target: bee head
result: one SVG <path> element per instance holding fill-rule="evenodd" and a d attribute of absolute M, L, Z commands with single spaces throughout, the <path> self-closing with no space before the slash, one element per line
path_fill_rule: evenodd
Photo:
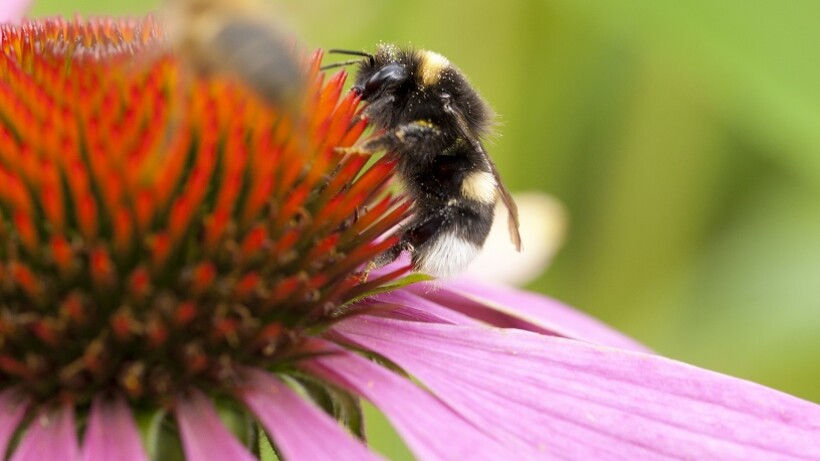
<path fill-rule="evenodd" d="M 400 51 L 395 45 L 381 44 L 375 54 L 357 51 L 332 49 L 328 52 L 333 53 L 360 56 L 365 59 L 358 59 L 327 65 L 322 68 L 325 69 L 352 64 L 358 64 L 355 83 L 352 90 L 361 96 L 363 100 L 370 102 L 386 95 L 394 95 L 397 89 L 412 83 L 414 70 L 412 60 L 408 59 L 408 53 Z"/>
<path fill-rule="evenodd" d="M 360 95 L 364 101 L 368 101 L 397 87 L 408 80 L 408 71 L 404 65 L 397 63 L 390 63 L 367 75 L 367 73 L 361 73 L 366 77 L 357 82 L 352 90 Z"/>
<path fill-rule="evenodd" d="M 389 45 L 380 45 L 375 55 L 371 55 L 360 61 L 355 83 L 352 90 L 360 95 L 363 100 L 370 102 L 384 95 L 395 93 L 397 89 L 407 83 L 411 75 L 406 63 L 399 59 L 398 52 L 395 46 Z"/>
<path fill-rule="evenodd" d="M 324 69 L 353 64 L 358 66 L 356 77 L 352 90 L 368 103 L 367 117 L 379 127 L 393 127 L 416 120 L 425 120 L 441 124 L 455 112 L 461 115 L 475 134 L 485 133 L 490 125 L 491 111 L 457 68 L 444 56 L 432 51 L 398 47 L 390 44 L 380 44 L 374 54 L 359 51 L 329 50 L 333 53 L 352 55 L 360 58 L 328 65 Z"/>

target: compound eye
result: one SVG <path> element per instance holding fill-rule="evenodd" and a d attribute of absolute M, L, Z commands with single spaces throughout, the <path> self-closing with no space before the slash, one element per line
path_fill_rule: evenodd
<path fill-rule="evenodd" d="M 366 99 L 383 88 L 400 82 L 407 78 L 407 73 L 403 65 L 397 64 L 389 64 L 381 69 L 369 78 L 366 82 L 361 96 Z"/>

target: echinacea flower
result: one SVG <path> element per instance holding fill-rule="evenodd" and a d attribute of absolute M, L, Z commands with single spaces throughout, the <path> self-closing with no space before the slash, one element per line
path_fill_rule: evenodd
<path fill-rule="evenodd" d="M 354 144 L 367 126 L 357 118 L 359 102 L 353 94 L 341 97 L 344 73 L 328 79 L 318 72 L 318 54 L 307 64 L 312 81 L 303 113 L 297 116 L 262 103 L 238 81 L 190 76 L 174 55 L 162 51 L 161 33 L 150 18 L 139 21 L 38 21 L 0 28 L 0 454 L 13 461 L 185 459 L 191 461 L 269 459 L 270 447 L 284 460 L 381 459 L 365 445 L 359 400 L 369 400 L 387 416 L 415 455 L 423 460 L 502 459 L 818 459 L 820 451 L 820 406 L 750 383 L 668 360 L 586 316 L 540 296 L 466 280 L 404 286 L 402 262 L 364 278 L 356 271 L 393 242 L 388 232 L 406 216 L 409 205 L 388 191 L 391 162 L 337 154 L 335 148 Z"/>

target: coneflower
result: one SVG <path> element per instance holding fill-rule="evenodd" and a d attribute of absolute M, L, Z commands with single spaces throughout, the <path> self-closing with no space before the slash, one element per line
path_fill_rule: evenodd
<path fill-rule="evenodd" d="M 363 171 L 367 156 L 340 156 L 333 149 L 356 142 L 366 124 L 355 117 L 358 105 L 354 94 L 341 98 L 344 76 L 341 72 L 325 83 L 318 73 L 318 54 L 309 61 L 311 85 L 305 121 L 267 107 L 233 81 L 193 78 L 170 54 L 150 56 L 146 50 L 163 48 L 161 31 L 150 18 L 143 21 L 42 21 L 2 29 L 0 104 L 0 239 L 0 381 L 6 389 L 5 398 L 25 403 L 40 418 L 72 425 L 70 415 L 92 407 L 88 437 L 94 437 L 98 415 L 129 405 L 170 410 L 184 431 L 195 432 L 206 417 L 186 418 L 188 412 L 204 412 L 203 394 L 232 396 L 255 370 L 287 370 L 302 356 L 315 354 L 304 342 L 337 320 L 347 303 L 396 277 L 396 273 L 364 283 L 355 271 L 392 243 L 374 241 L 401 220 L 408 206 L 384 191 L 392 167 L 381 161 Z M 16 452 L 28 449 L 27 437 Z"/>
<path fill-rule="evenodd" d="M 335 151 L 355 143 L 366 129 L 354 94 L 343 95 L 344 73 L 327 78 L 318 71 L 320 53 L 305 62 L 311 82 L 302 114 L 267 106 L 237 80 L 192 77 L 174 55 L 163 51 L 162 33 L 151 18 L 141 20 L 42 20 L 0 28 L 0 428 L 0 459 L 14 460 L 272 460 L 271 450 L 286 460 L 379 459 L 366 447 L 359 403 L 363 397 L 382 410 L 419 459 L 816 459 L 820 450 L 820 409 L 815 405 L 760 386 L 664 359 L 580 313 L 535 295 L 462 281 L 407 285 L 406 264 L 398 264 L 365 277 L 358 271 L 393 242 L 389 232 L 408 215 L 409 204 L 389 193 L 392 164 Z"/>

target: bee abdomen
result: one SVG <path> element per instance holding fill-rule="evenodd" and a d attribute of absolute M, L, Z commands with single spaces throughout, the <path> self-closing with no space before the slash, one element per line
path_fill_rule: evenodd
<path fill-rule="evenodd" d="M 277 105 L 293 105 L 301 92 L 305 83 L 301 68 L 285 39 L 264 24 L 246 20 L 238 20 L 224 25 L 215 36 L 211 45 L 218 53 L 227 69 L 239 77 L 270 103 Z"/>
<path fill-rule="evenodd" d="M 413 266 L 420 271 L 438 277 L 450 277 L 464 271 L 480 252 L 489 233 L 494 217 L 494 205 L 489 203 L 480 205 L 470 204 L 463 200 L 453 200 L 454 202 L 435 212 L 440 213 L 439 226 L 426 240 L 416 243 L 413 249 Z"/>
<path fill-rule="evenodd" d="M 492 173 L 478 170 L 467 174 L 464 178 L 461 185 L 460 191 L 463 197 L 472 200 L 481 204 L 495 204 L 498 197 L 498 185 L 496 180 Z"/>
<path fill-rule="evenodd" d="M 222 74 L 239 80 L 273 106 L 293 109 L 299 102 L 306 84 L 303 66 L 293 50 L 293 44 L 263 0 L 164 0 L 165 9 L 163 17 L 170 44 L 185 61 L 188 68 L 196 74 L 204 76 Z"/>

